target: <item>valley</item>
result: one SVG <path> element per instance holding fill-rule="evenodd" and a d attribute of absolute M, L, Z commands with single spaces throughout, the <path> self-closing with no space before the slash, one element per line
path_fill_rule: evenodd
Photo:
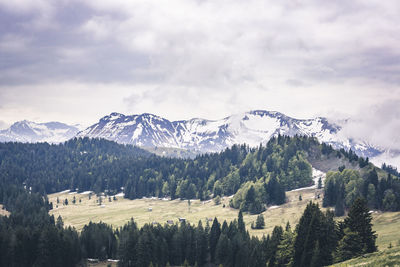
<path fill-rule="evenodd" d="M 129 200 L 119 196 L 117 201 L 109 202 L 108 197 L 103 200 L 104 206 L 100 206 L 96 201 L 98 197 L 94 196 L 89 200 L 87 195 L 79 195 L 75 199 L 82 199 L 81 203 L 72 204 L 73 195 L 66 193 L 60 194 L 53 194 L 49 196 L 49 201 L 55 203 L 58 196 L 60 200 L 67 198 L 69 203 L 67 206 L 61 204 L 49 212 L 56 217 L 62 216 L 65 225 L 70 225 L 75 227 L 79 230 L 90 221 L 97 222 L 101 221 L 112 225 L 116 228 L 122 226 L 132 218 L 141 226 L 147 223 L 157 222 L 163 225 L 169 220 L 178 223 L 180 218 L 184 218 L 189 222 L 196 225 L 200 219 L 205 226 L 206 218 L 214 219 L 215 216 L 222 223 L 224 220 L 231 221 L 238 218 L 238 210 L 229 207 L 229 203 L 230 197 L 222 197 L 220 205 L 215 205 L 214 201 L 210 200 L 209 201 L 191 200 L 190 209 L 187 200 L 161 200 L 156 198 L 152 198 Z M 251 223 L 256 220 L 257 215 L 244 214 L 244 220 L 246 224 L 246 228 L 250 231 L 252 235 L 261 236 L 272 232 L 274 226 L 278 225 L 285 226 L 288 220 L 292 226 L 298 223 L 302 211 L 310 200 L 314 200 L 314 189 L 307 189 L 307 190 L 288 192 L 287 194 L 289 201 L 283 205 L 270 207 L 263 213 L 266 225 L 265 229 L 261 230 L 257 230 L 251 229 Z M 317 201 L 321 206 L 322 198 Z M 298 200 L 301 193 L 303 200 Z M 153 211 L 148 211 L 150 207 Z"/>
<path fill-rule="evenodd" d="M 61 200 L 68 199 L 69 204 L 66 206 L 62 204 L 50 211 L 51 215 L 62 217 L 65 225 L 75 227 L 78 231 L 82 230 L 82 227 L 90 222 L 104 222 L 112 225 L 115 229 L 124 225 L 133 217 L 138 226 L 140 227 L 147 223 L 151 223 L 156 222 L 162 225 L 166 224 L 168 220 L 172 220 L 174 224 L 179 222 L 179 218 L 185 218 L 190 224 L 197 224 L 200 219 L 206 225 L 206 218 L 212 218 L 217 217 L 218 221 L 222 222 L 225 220 L 229 222 L 237 218 L 238 214 L 238 210 L 229 207 L 229 197 L 222 198 L 220 205 L 215 205 L 214 201 L 210 200 L 204 202 L 197 199 L 192 201 L 189 209 L 187 200 L 162 200 L 155 198 L 151 198 L 131 200 L 118 196 L 116 201 L 109 202 L 108 198 L 103 199 L 103 207 L 96 203 L 97 197 L 94 195 L 90 201 L 87 194 L 56 193 L 49 195 L 49 200 L 55 208 L 57 197 Z M 251 235 L 259 237 L 272 233 L 274 227 L 278 225 L 284 227 L 288 221 L 293 228 L 298 223 L 303 211 L 310 200 L 319 204 L 322 210 L 327 210 L 322 205 L 322 192 L 319 199 L 315 199 L 316 189 L 302 189 L 294 191 L 287 192 L 288 202 L 279 206 L 270 206 L 263 214 L 265 222 L 265 228 L 260 230 L 251 229 L 251 224 L 256 221 L 257 215 L 244 214 L 244 222 Z M 386 250 L 391 243 L 393 247 L 400 244 L 400 212 L 373 212 L 373 229 L 378 234 L 377 243 L 379 250 Z M 77 204 L 72 204 L 73 196 L 76 196 Z M 303 197 L 299 202 L 299 195 Z M 342 220 L 341 216 L 335 220 Z"/>
<path fill-rule="evenodd" d="M 400 44 L 400 0 L 372 1 L 152 1 L 54 1 L 0 0 L 0 251 L 0 267 L 249 267 L 400 266 Z"/>
<path fill-rule="evenodd" d="M 73 263 L 89 258 L 102 260 L 119 259 L 128 267 L 131 259 L 140 266 L 149 266 L 151 258 L 163 266 L 169 261 L 173 265 L 182 265 L 188 258 L 191 266 L 197 262 L 219 263 L 246 259 L 240 266 L 260 266 L 266 262 L 286 262 L 291 259 L 301 261 L 302 245 L 307 238 L 320 257 L 320 265 L 328 265 L 367 253 L 397 245 L 399 238 L 397 231 L 399 224 L 398 190 L 400 182 L 395 173 L 393 177 L 386 171 L 376 167 L 366 159 L 358 156 L 351 150 L 336 150 L 314 138 L 301 136 L 291 137 L 277 135 L 265 145 L 254 148 L 244 145 L 231 147 L 219 153 L 207 154 L 191 159 L 159 157 L 136 147 L 118 144 L 104 139 L 73 139 L 60 145 L 7 143 L 1 145 L 3 187 L 0 187 L 0 195 L 4 205 L 11 212 L 10 220 L 3 216 L 0 223 L 14 227 L 13 232 L 0 232 L 10 245 L 18 233 L 18 225 L 29 225 L 22 237 L 39 239 L 31 250 L 46 253 L 52 249 L 51 241 L 72 249 L 61 253 Z M 346 256 L 346 241 L 358 238 L 353 254 Z M 39 254 L 22 259 L 26 262 L 44 262 Z M 354 223 L 361 219 L 370 228 L 363 232 Z M 322 205 L 336 209 L 334 213 L 323 213 Z M 57 262 L 60 258 L 53 256 L 45 261 Z M 233 255 L 244 252 L 240 259 L 227 254 Z M 365 231 L 370 239 L 360 239 Z M 376 242 L 371 230 L 379 234 Z M 334 224 L 345 219 L 345 224 Z M 9 260 L 17 262 L 19 257 Z M 286 226 L 289 221 L 292 230 Z M 368 246 L 365 240 L 371 240 Z M 212 257 L 209 261 L 207 253 Z"/>

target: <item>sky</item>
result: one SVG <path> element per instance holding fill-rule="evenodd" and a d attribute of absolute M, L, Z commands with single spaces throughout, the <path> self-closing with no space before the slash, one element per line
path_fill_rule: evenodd
<path fill-rule="evenodd" d="M 346 130 L 349 134 L 390 147 L 400 149 L 399 133 L 400 129 L 400 0 L 336 0 L 328 1 L 306 0 L 259 1 L 223 0 L 214 1 L 198 0 L 131 0 L 88 0 L 84 1 L 72 0 L 0 0 L 0 129 L 7 127 L 14 122 L 25 119 L 38 122 L 57 121 L 88 126 L 114 111 L 128 115 L 148 112 L 173 120 L 194 118 L 219 119 L 235 113 L 258 109 L 279 111 L 295 118 L 308 118 L 323 116 L 336 120 L 349 118 L 355 122 Z"/>

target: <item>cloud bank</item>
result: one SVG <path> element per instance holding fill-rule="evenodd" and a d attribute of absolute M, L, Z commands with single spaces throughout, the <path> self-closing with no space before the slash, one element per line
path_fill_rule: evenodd
<path fill-rule="evenodd" d="M 144 0 L 126 1 L 90 0 L 86 1 L 68 0 L 50 1 L 0 0 L 0 119 L 6 123 L 22 119 L 45 121 L 59 120 L 71 123 L 91 124 L 105 114 L 116 111 L 128 114 L 150 112 L 172 119 L 185 119 L 193 117 L 220 118 L 233 113 L 253 109 L 277 110 L 294 117 L 303 118 L 320 115 L 336 118 L 352 117 L 357 123 L 346 131 L 356 138 L 366 138 L 383 146 L 400 148 L 399 141 L 393 133 L 399 130 L 398 109 L 396 104 L 400 102 L 400 16 L 400 2 L 396 0 L 316 1 L 264 1 L 258 0 L 240 1 L 174 0 L 166 1 Z"/>

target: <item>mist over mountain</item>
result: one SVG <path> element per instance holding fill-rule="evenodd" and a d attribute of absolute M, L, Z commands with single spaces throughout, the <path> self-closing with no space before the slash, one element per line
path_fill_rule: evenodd
<path fill-rule="evenodd" d="M 100 119 L 99 122 L 78 133 L 77 137 L 103 138 L 126 144 L 131 144 L 143 147 L 171 147 L 191 150 L 200 153 L 219 151 L 234 144 L 241 144 L 245 143 L 253 147 L 261 143 L 265 144 L 271 137 L 279 135 L 303 135 L 316 137 L 320 141 L 331 145 L 335 148 L 351 149 L 361 156 L 372 158 L 382 155 L 386 151 L 376 145 L 346 137 L 341 130 L 348 121 L 332 122 L 325 118 L 321 117 L 310 119 L 296 119 L 275 111 L 255 110 L 229 116 L 218 120 L 209 120 L 198 118 L 187 120 L 170 121 L 162 117 L 147 113 L 127 116 L 119 113 L 112 113 Z"/>
<path fill-rule="evenodd" d="M 254 110 L 247 112 L 240 113 L 216 120 L 209 120 L 200 118 L 172 121 L 162 117 L 148 113 L 133 115 L 126 115 L 114 112 L 101 118 L 98 122 L 81 131 L 77 127 L 58 122 L 38 123 L 24 120 L 13 124 L 10 128 L 0 131 L 0 142 L 14 141 L 19 142 L 39 142 L 60 143 L 75 137 L 102 138 L 124 144 L 130 144 L 147 148 L 167 148 L 172 149 L 177 148 L 188 151 L 192 154 L 220 151 L 235 144 L 247 144 L 252 147 L 264 144 L 273 136 L 284 135 L 292 136 L 297 135 L 315 136 L 319 141 L 332 145 L 336 149 L 354 150 L 359 156 L 368 157 L 379 166 L 384 162 L 396 166 L 400 166 L 400 151 L 393 149 L 388 149 L 366 140 L 354 138 L 345 130 L 352 126 L 353 120 L 333 121 L 323 117 L 318 117 L 310 119 L 297 119 L 276 111 Z"/>
<path fill-rule="evenodd" d="M 0 142 L 27 142 L 32 143 L 41 142 L 58 143 L 63 142 L 72 138 L 80 131 L 77 127 L 58 122 L 37 123 L 35 122 L 24 120 L 15 123 L 8 128 L 4 130 L 0 130 Z"/>

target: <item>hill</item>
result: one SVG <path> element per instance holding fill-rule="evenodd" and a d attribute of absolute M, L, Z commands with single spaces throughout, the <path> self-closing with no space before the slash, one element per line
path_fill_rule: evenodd
<path fill-rule="evenodd" d="M 74 139 L 59 145 L 10 143 L 0 144 L 0 179 L 9 184 L 23 185 L 34 192 L 51 193 L 67 190 L 82 192 L 93 191 L 97 194 L 104 192 L 112 196 L 123 191 L 126 198 L 133 199 L 145 197 L 165 197 L 185 199 L 199 198 L 204 201 L 215 195 L 228 196 L 238 193 L 234 198 L 231 206 L 256 213 L 263 211 L 266 205 L 278 205 L 285 202 L 285 191 L 312 185 L 312 165 L 323 170 L 351 169 L 357 172 L 357 181 L 353 197 L 362 196 L 367 197 L 365 189 L 371 182 L 379 196 L 379 204 L 384 200 L 386 190 L 392 190 L 395 199 L 399 198 L 397 185 L 399 180 L 390 178 L 390 183 L 377 184 L 387 178 L 386 172 L 375 167 L 366 159 L 358 157 L 353 151 L 337 150 L 311 137 L 292 137 L 280 136 L 272 138 L 265 146 L 261 145 L 256 148 L 251 148 L 246 145 L 234 146 L 218 153 L 200 155 L 193 159 L 183 159 L 159 157 L 138 148 L 128 145 L 122 145 L 102 139 Z M 376 172 L 377 178 L 372 181 L 367 179 L 372 172 Z M 336 205 L 332 199 L 327 205 Z M 391 210 L 399 210 L 397 205 Z M 340 186 L 339 182 L 334 186 Z"/>
<path fill-rule="evenodd" d="M 396 248 L 388 249 L 383 251 L 379 251 L 374 253 L 366 254 L 360 257 L 332 265 L 330 266 L 338 267 L 363 266 L 367 267 L 382 266 L 400 266 L 400 247 L 394 247 Z"/>

